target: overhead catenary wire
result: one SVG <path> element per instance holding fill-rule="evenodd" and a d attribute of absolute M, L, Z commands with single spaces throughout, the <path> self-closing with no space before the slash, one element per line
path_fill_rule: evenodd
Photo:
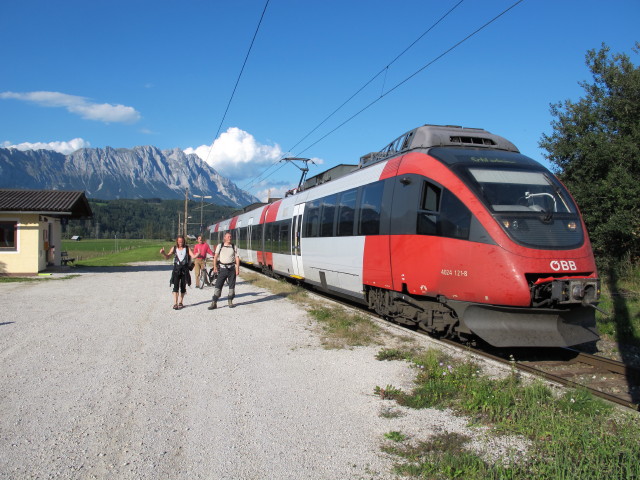
<path fill-rule="evenodd" d="M 509 7 L 458 42 L 433 59 L 387 91 L 341 123 L 304 149 L 297 153 L 296 156 L 299 156 L 336 131 L 365 111 L 386 96 L 407 82 L 421 72 L 452 51 L 466 41 L 475 35 L 522 2 L 525 0 L 518 0 Z"/>
<path fill-rule="evenodd" d="M 465 0 L 459 0 L 456 4 L 443 15 L 392 60 L 389 62 L 378 72 L 366 82 L 339 106 L 334 110 L 287 151 L 292 151 L 301 143 L 318 129 L 368 86 L 383 73 L 385 73 L 385 78 L 390 66 L 394 64 L 399 59 L 417 43 L 440 23 L 458 7 Z M 245 184 L 242 188 L 246 189 L 250 188 L 257 183 L 259 178 L 267 172 L 271 168 L 280 162 L 287 154 L 283 154 L 280 158 L 265 169 L 257 176 Z M 274 170 L 269 176 L 276 172 Z M 383 96 L 383 89 L 380 98 Z M 384 89 L 384 83 L 382 88 Z M 276 171 L 280 169 L 279 167 Z"/>
<path fill-rule="evenodd" d="M 251 42 L 240 71 L 235 83 L 234 87 L 221 120 L 217 131 L 214 137 L 214 141 L 213 141 L 210 146 L 204 163 L 208 163 L 209 157 L 211 153 L 213 145 L 218 137 L 225 119 L 230 107 L 232 101 L 234 97 L 239 83 L 248 60 L 251 51 L 255 41 L 263 19 L 265 15 L 270 0 L 266 0 L 260 19 L 256 28 Z"/>

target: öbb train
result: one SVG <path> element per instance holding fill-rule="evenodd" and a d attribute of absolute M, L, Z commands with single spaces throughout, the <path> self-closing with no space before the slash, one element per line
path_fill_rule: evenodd
<path fill-rule="evenodd" d="M 358 165 L 340 165 L 309 179 L 292 194 L 271 203 L 251 205 L 234 216 L 209 227 L 213 239 L 220 239 L 223 231 L 231 231 L 243 262 L 259 267 L 268 273 L 293 278 L 323 290 L 364 303 L 379 314 L 394 321 L 418 327 L 436 335 L 472 342 L 479 338 L 496 347 L 530 347 L 569 346 L 597 340 L 594 308 L 600 297 L 600 286 L 591 245 L 577 206 L 565 187 L 541 164 L 525 156 L 508 140 L 482 129 L 447 126 L 425 125 L 405 133 L 380 151 L 362 156 Z"/>

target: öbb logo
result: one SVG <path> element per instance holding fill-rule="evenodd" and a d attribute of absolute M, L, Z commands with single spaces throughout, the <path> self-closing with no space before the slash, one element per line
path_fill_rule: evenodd
<path fill-rule="evenodd" d="M 552 260 L 550 264 L 551 269 L 555 271 L 576 271 L 577 267 L 574 261 L 559 260 Z"/>

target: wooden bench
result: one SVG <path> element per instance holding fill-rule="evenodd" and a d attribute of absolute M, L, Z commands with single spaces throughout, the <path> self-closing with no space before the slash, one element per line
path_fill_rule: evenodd
<path fill-rule="evenodd" d="M 68 252 L 64 251 L 63 251 L 60 253 L 61 257 L 61 264 L 66 266 L 68 263 L 76 261 L 75 260 L 75 258 L 69 258 L 68 256 Z"/>

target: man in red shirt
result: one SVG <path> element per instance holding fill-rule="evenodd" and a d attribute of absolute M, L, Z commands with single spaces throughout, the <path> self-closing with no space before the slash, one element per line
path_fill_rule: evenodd
<path fill-rule="evenodd" d="M 193 251 L 195 255 L 194 262 L 195 266 L 194 269 L 194 273 L 196 284 L 196 288 L 199 288 L 199 276 L 201 268 L 206 268 L 206 264 L 205 261 L 207 254 L 214 256 L 214 254 L 207 243 L 203 239 L 202 235 L 197 236 L 197 244 L 193 247 Z M 208 280 L 207 276 L 205 276 L 205 281 L 208 285 L 210 284 Z"/>

